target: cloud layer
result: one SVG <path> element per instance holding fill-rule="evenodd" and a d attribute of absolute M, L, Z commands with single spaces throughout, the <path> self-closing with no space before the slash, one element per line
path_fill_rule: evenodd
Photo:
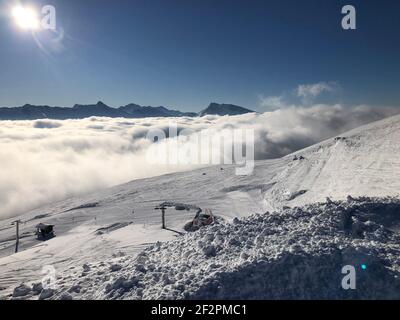
<path fill-rule="evenodd" d="M 139 178 L 143 178 L 166 173 L 191 169 L 199 166 L 194 164 L 174 165 L 149 163 L 146 157 L 148 150 L 161 147 L 163 143 L 155 144 L 146 139 L 147 132 L 156 129 L 167 130 L 170 123 L 175 122 L 180 130 L 187 129 L 197 132 L 206 129 L 221 131 L 225 129 L 254 129 L 256 141 L 255 148 L 255 159 L 267 159 L 279 157 L 366 123 L 394 114 L 400 110 L 393 108 L 375 108 L 364 106 L 345 108 L 339 105 L 316 105 L 309 108 L 287 108 L 261 114 L 249 114 L 232 117 L 207 116 L 200 118 L 163 118 L 129 119 L 91 118 L 80 120 L 55 121 L 51 120 L 29 121 L 0 121 L 0 219 L 20 214 L 39 206 L 69 197 L 86 193 Z M 182 141 L 178 148 L 191 147 L 193 141 Z"/>

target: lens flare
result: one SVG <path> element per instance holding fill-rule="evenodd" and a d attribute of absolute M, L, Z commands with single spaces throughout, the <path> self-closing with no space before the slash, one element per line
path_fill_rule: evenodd
<path fill-rule="evenodd" d="M 36 12 L 31 8 L 27 8 L 20 6 L 16 6 L 18 7 L 13 8 L 12 13 L 17 25 L 22 29 L 29 30 L 33 30 L 38 29 L 40 24 L 38 16 Z"/>

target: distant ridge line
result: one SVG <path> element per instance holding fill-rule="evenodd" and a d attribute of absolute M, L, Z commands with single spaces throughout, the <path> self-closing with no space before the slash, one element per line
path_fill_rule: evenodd
<path fill-rule="evenodd" d="M 205 109 L 198 113 L 192 112 L 182 112 L 177 110 L 173 110 L 162 106 L 157 107 L 147 106 L 143 106 L 132 103 L 116 108 L 111 107 L 100 101 L 95 104 L 81 105 L 83 104 L 75 104 L 72 108 L 68 107 L 54 107 L 46 105 L 40 106 L 36 105 L 26 104 L 20 107 L 14 107 L 10 108 L 4 107 L 0 107 L 0 120 L 27 120 L 50 119 L 60 120 L 73 119 L 81 119 L 95 116 L 117 118 L 117 117 L 126 118 L 168 117 L 195 117 L 209 115 L 236 115 L 255 112 L 248 109 L 238 106 L 230 104 L 224 104 L 212 103 Z"/>

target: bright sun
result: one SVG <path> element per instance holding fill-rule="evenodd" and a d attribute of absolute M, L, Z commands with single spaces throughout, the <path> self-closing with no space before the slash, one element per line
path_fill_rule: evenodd
<path fill-rule="evenodd" d="M 39 20 L 37 14 L 34 10 L 30 8 L 26 8 L 21 6 L 16 6 L 12 11 L 12 15 L 14 18 L 18 26 L 23 29 L 27 29 L 31 30 L 40 28 L 39 27 Z"/>

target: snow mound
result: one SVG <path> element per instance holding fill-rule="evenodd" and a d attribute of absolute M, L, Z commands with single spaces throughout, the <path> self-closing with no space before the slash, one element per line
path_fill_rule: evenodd
<path fill-rule="evenodd" d="M 84 299 L 400 299 L 400 200 L 393 198 L 350 198 L 344 201 L 311 204 L 303 207 L 289 208 L 271 213 L 257 214 L 241 219 L 235 218 L 232 223 L 220 223 L 163 243 L 158 242 L 146 248 L 135 259 L 125 256 L 92 266 L 86 275 L 68 283 L 70 287 L 81 286 L 85 287 L 73 298 Z M 341 271 L 344 265 L 353 265 L 356 269 L 356 290 L 344 290 L 341 285 L 344 276 Z M 67 290 L 60 288 L 52 298 L 63 299 Z M 119 265 L 110 275 L 110 265 Z"/>

